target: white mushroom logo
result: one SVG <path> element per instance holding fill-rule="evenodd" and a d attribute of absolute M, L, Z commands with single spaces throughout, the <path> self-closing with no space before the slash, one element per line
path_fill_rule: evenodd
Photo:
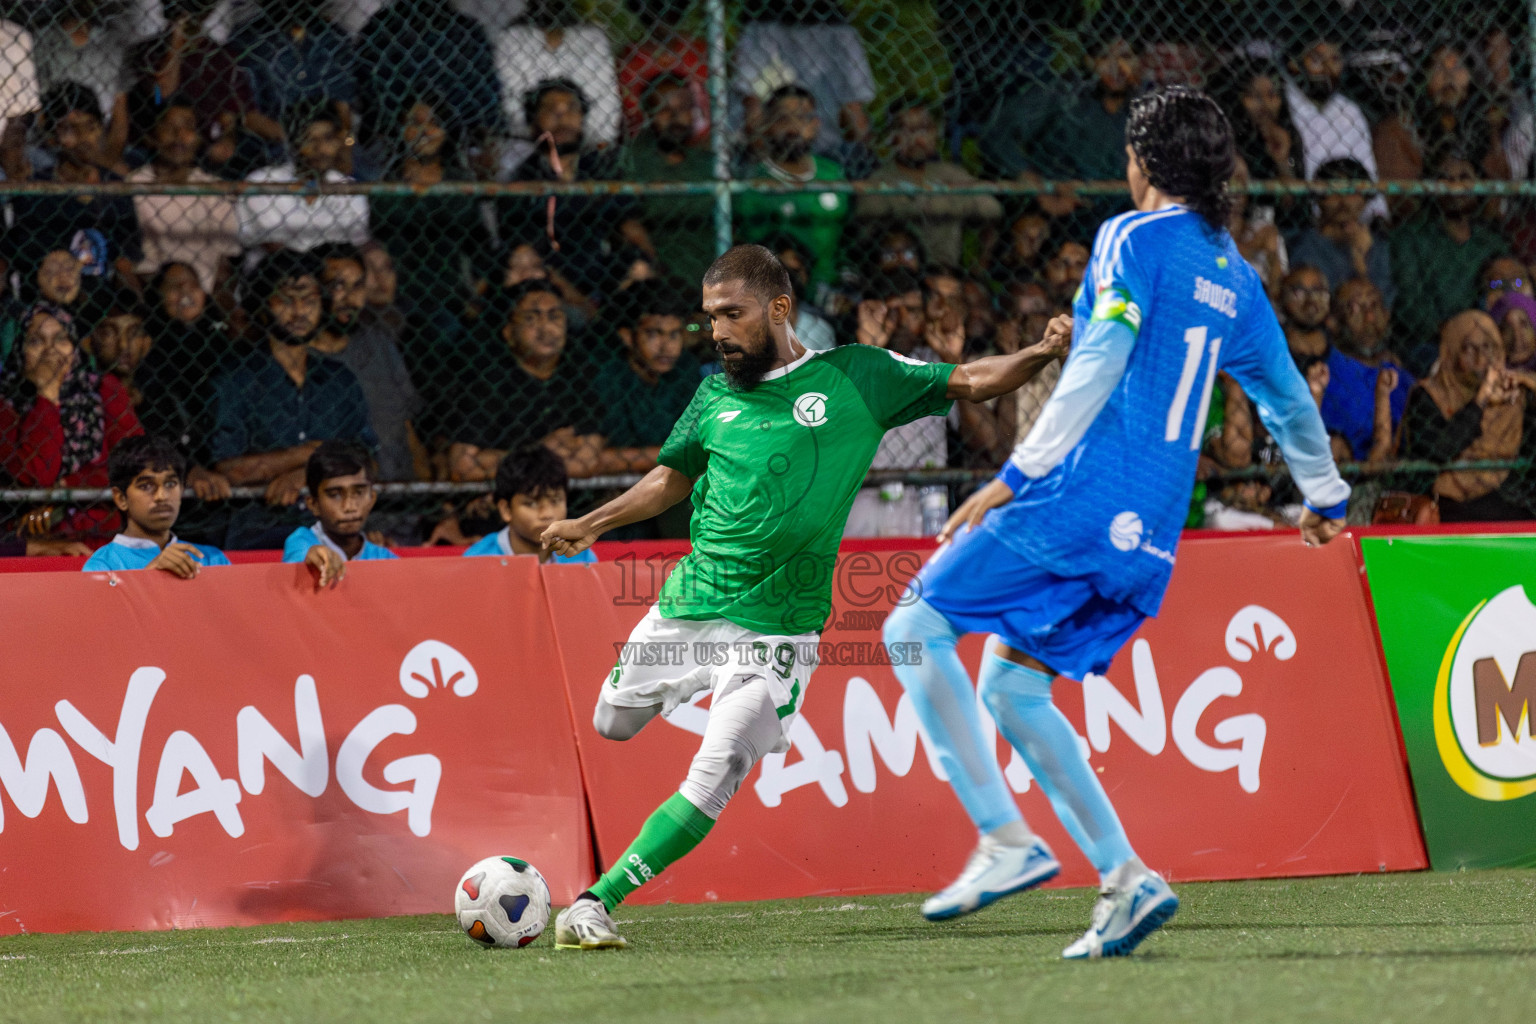
<path fill-rule="evenodd" d="M 478 689 L 478 677 L 475 669 L 466 657 L 452 646 L 432 638 L 421 642 L 411 649 L 402 661 L 399 672 L 400 685 L 406 694 L 414 698 L 425 698 L 435 689 L 451 688 L 455 696 L 468 697 Z"/>
<path fill-rule="evenodd" d="M 1259 653 L 1270 652 L 1279 662 L 1293 658 L 1298 650 L 1294 631 L 1278 615 L 1266 608 L 1256 605 L 1247 605 L 1234 614 L 1226 629 L 1225 644 L 1228 654 L 1236 661 L 1249 662 Z"/>

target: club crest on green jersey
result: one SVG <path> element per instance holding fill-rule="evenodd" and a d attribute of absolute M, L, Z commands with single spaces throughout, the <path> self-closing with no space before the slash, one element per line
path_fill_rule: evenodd
<path fill-rule="evenodd" d="M 796 398 L 793 407 L 794 420 L 804 426 L 813 428 L 827 423 L 827 395 L 817 392 L 807 392 Z"/>

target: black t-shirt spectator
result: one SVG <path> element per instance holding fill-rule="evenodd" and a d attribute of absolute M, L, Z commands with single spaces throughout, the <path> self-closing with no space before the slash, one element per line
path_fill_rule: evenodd
<path fill-rule="evenodd" d="M 590 366 L 568 352 L 562 356 L 555 373 L 546 381 L 526 373 L 506 344 L 486 345 L 477 364 L 462 375 L 455 391 L 455 408 L 448 418 L 450 440 L 484 449 L 513 450 L 529 443 L 537 443 L 561 427 L 572 427 L 577 435 L 598 433 L 600 409 Z"/>
<path fill-rule="evenodd" d="M 89 196 L 83 195 L 19 195 L 10 199 L 15 222 L 5 231 L 4 244 L 16 266 L 35 267 L 49 251 L 68 249 L 81 259 L 83 276 L 108 276 L 116 260 L 124 257 L 136 263 L 143 259 L 139 226 L 131 197 L 122 196 Z M 35 181 L 48 182 L 56 180 L 50 168 L 33 176 Z M 118 175 L 103 171 L 100 178 L 104 183 L 122 181 Z"/>
<path fill-rule="evenodd" d="M 639 217 L 639 204 L 633 196 L 609 195 L 558 196 L 555 204 L 554 231 L 559 250 L 551 254 L 547 261 L 567 276 L 582 292 L 604 292 L 617 284 L 627 267 L 622 253 L 614 251 L 613 238 L 624 221 Z M 501 200 L 499 214 L 501 237 L 505 243 L 535 242 L 548 234 L 548 198 L 516 198 Z M 598 150 L 581 154 L 574 181 L 613 181 L 624 177 L 612 151 Z M 511 180 L 552 182 L 558 180 L 543 151 L 535 151 L 518 166 Z"/>

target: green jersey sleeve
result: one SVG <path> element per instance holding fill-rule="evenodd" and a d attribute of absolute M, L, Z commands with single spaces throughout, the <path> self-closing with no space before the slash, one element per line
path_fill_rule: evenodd
<path fill-rule="evenodd" d="M 707 457 L 700 434 L 703 414 L 705 409 L 714 397 L 715 389 L 702 384 L 696 390 L 691 400 L 675 424 L 659 452 L 658 463 L 682 473 L 695 480 L 704 473 Z"/>
<path fill-rule="evenodd" d="M 834 350 L 845 373 L 860 393 L 872 415 L 883 428 L 889 429 L 929 415 L 947 415 L 952 403 L 945 393 L 954 365 L 940 362 L 926 363 L 887 350 L 864 345 L 847 345 Z"/>

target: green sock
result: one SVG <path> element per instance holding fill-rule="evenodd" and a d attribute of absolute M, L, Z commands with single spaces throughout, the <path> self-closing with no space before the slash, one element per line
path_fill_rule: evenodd
<path fill-rule="evenodd" d="M 611 911 L 634 891 L 692 850 L 706 837 L 715 822 L 679 793 L 675 793 L 645 821 L 637 837 L 619 859 L 589 890 Z"/>

